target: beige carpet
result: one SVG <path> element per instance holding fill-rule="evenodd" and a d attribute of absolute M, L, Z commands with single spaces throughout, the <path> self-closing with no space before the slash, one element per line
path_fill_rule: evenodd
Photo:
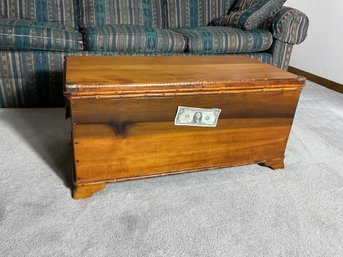
<path fill-rule="evenodd" d="M 286 168 L 279 172 L 255 165 L 114 184 L 87 200 L 76 201 L 71 198 L 70 192 L 71 154 L 69 121 L 65 121 L 63 109 L 0 109 L 0 256 L 8 257 L 69 256 L 145 256 L 167 257 L 198 256 L 288 256 L 343 256 L 343 95 L 315 85 L 308 83 L 302 95 L 286 153 Z"/>

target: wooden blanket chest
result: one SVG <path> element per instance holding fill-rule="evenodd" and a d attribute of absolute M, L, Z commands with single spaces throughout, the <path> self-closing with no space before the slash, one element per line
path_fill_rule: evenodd
<path fill-rule="evenodd" d="M 104 188 L 106 183 L 232 166 L 256 163 L 263 164 L 274 169 L 283 168 L 284 153 L 299 98 L 305 79 L 272 66 L 244 57 L 97 57 L 67 57 L 65 65 L 65 95 L 67 99 L 67 109 L 72 121 L 72 136 L 74 159 L 74 198 L 85 198 Z M 216 126 L 211 127 L 185 126 L 175 126 L 175 119 L 179 106 L 203 108 L 216 108 L 221 110 Z"/>

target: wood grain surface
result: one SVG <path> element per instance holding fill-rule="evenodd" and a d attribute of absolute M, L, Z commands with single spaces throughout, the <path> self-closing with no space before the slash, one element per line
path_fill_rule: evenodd
<path fill-rule="evenodd" d="M 158 93 L 163 96 L 167 94 L 171 94 L 187 92 L 196 94 L 213 91 L 222 92 L 236 90 L 252 90 L 261 89 L 266 90 L 276 88 L 286 90 L 299 86 L 299 82 L 303 81 L 303 78 L 274 67 L 246 57 L 226 57 L 228 56 L 204 57 L 195 56 L 189 57 L 180 56 L 162 57 L 96 57 L 92 56 L 88 57 L 67 57 L 66 74 L 66 95 L 71 96 L 100 95 L 98 96 L 110 95 L 127 96 L 131 94 L 135 96 L 142 93 L 149 94 Z"/>
<path fill-rule="evenodd" d="M 222 119 L 216 129 L 178 127 L 176 130 L 172 122 L 163 122 L 141 123 L 130 126 L 124 135 L 119 133 L 110 125 L 101 124 L 97 125 L 75 125 L 73 129 L 75 141 L 76 171 L 77 180 L 81 182 L 106 180 L 113 181 L 119 178 L 137 177 L 142 175 L 161 174 L 170 172 L 203 169 L 218 167 L 225 167 L 240 164 L 260 163 L 270 159 L 283 158 L 292 120 L 288 119 Z"/>
<path fill-rule="evenodd" d="M 181 173 L 255 163 L 259 163 L 275 169 L 283 168 L 284 154 L 301 90 L 304 84 L 304 79 L 266 64 L 243 57 L 67 57 L 66 70 L 66 94 L 72 120 L 72 128 L 74 155 L 74 198 L 85 198 L 104 188 L 106 183 L 111 182 Z M 216 128 L 174 126 L 174 121 L 178 105 L 203 108 L 221 108 L 221 113 Z"/>

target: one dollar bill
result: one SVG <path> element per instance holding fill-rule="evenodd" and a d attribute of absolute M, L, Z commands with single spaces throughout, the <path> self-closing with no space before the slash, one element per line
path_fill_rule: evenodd
<path fill-rule="evenodd" d="M 180 126 L 189 126 L 210 127 L 216 127 L 221 110 L 222 109 L 213 108 L 209 109 L 201 108 L 189 107 L 179 106 L 177 112 L 175 119 L 175 123 L 173 124 Z"/>

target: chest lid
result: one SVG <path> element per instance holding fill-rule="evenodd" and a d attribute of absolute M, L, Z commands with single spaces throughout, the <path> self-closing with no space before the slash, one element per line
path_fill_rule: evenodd
<path fill-rule="evenodd" d="M 168 57 L 158 56 L 151 57 L 144 56 L 71 56 L 66 58 L 65 69 L 65 95 L 70 98 L 89 97 L 110 97 L 145 96 L 202 94 L 267 91 L 301 90 L 306 79 L 264 63 L 246 57 L 226 56 L 172 56 Z"/>

